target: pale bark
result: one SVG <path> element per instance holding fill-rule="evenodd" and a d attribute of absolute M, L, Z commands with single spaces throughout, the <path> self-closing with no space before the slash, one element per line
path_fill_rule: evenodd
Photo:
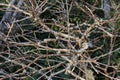
<path fill-rule="evenodd" d="M 11 24 L 15 18 L 16 19 L 18 16 L 18 12 L 11 11 L 14 9 L 10 7 L 9 6 L 6 10 L 6 11 L 2 18 L 0 22 L 0 31 L 4 33 L 9 29 L 8 25 L 7 24 L 11 25 Z M 10 0 L 10 3 L 7 5 L 15 5 L 19 8 L 20 8 L 22 4 L 22 0 Z M 16 1 L 18 1 L 17 3 L 16 5 Z M 15 29 L 14 28 L 14 30 L 15 30 Z"/>
<path fill-rule="evenodd" d="M 102 8 L 104 12 L 104 16 L 106 19 L 110 18 L 110 0 L 101 0 L 101 8 Z"/>
<path fill-rule="evenodd" d="M 19 24 L 15 23 L 14 24 L 13 23 L 14 20 L 18 18 L 19 15 L 18 12 L 14 12 L 14 9 L 10 7 L 9 6 L 6 10 L 6 11 L 2 18 L 0 22 L 0 51 L 4 51 L 3 50 L 5 46 L 3 43 L 5 38 L 4 37 L 3 35 L 8 33 L 9 31 L 9 29 L 11 29 L 10 27 L 13 27 L 12 28 L 11 33 L 13 33 L 11 34 L 15 33 L 15 32 L 17 28 L 17 25 Z M 22 0 L 10 0 L 10 3 L 7 5 L 16 5 L 16 7 L 20 8 L 22 4 Z M 14 25 L 12 26 L 11 26 L 12 24 Z"/>

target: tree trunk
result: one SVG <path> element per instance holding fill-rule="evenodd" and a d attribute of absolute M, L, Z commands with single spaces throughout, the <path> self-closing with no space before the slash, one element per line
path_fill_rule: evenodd
<path fill-rule="evenodd" d="M 13 10 L 13 8 L 9 7 L 6 10 L 5 14 L 3 16 L 0 22 L 0 32 L 3 32 L 4 33 L 8 31 L 9 27 L 8 25 L 11 25 L 12 22 L 14 21 L 14 19 L 17 19 L 18 16 L 18 12 L 11 11 Z M 16 5 L 16 7 L 18 7 L 18 8 L 21 7 L 22 4 L 22 0 L 11 0 L 10 3 L 8 5 Z M 14 26 L 14 28 L 17 26 Z M 15 29 L 12 29 L 15 30 Z M 14 31 L 13 32 L 14 32 Z"/>
<path fill-rule="evenodd" d="M 101 0 L 101 8 L 102 8 L 104 12 L 104 16 L 106 19 L 110 18 L 110 0 Z"/>
<path fill-rule="evenodd" d="M 12 26 L 12 28 L 11 33 L 14 34 L 17 28 L 17 25 L 19 24 L 12 22 L 17 19 L 19 15 L 18 12 L 14 12 L 14 9 L 10 7 L 9 6 L 6 10 L 6 11 L 2 18 L 0 22 L 0 52 L 4 50 L 5 45 L 4 42 L 5 37 L 6 38 L 5 34 L 7 34 L 9 30 L 9 28 L 10 30 Z M 10 0 L 10 3 L 7 5 L 14 5 L 19 8 L 20 8 L 22 4 L 22 0 Z M 14 24 L 13 25 L 13 26 L 10 25 Z"/>

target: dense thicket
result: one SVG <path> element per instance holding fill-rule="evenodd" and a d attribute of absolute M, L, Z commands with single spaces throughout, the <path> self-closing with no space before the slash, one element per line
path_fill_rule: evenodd
<path fill-rule="evenodd" d="M 120 9 L 119 0 L 0 0 L 0 21 L 1 19 L 0 26 L 0 80 L 119 80 L 120 72 L 120 32 Z"/>

